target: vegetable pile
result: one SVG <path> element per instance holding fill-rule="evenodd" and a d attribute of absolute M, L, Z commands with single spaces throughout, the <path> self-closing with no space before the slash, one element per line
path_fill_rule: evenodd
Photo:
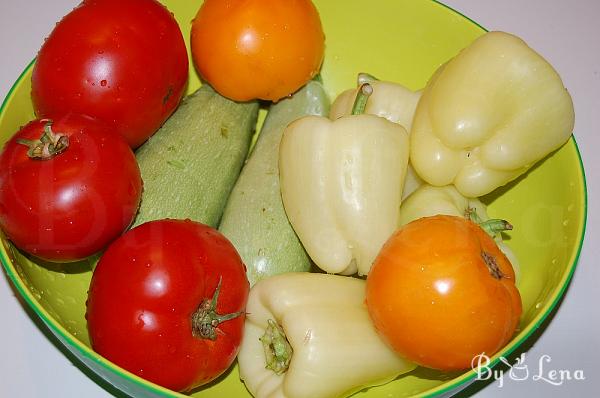
<path fill-rule="evenodd" d="M 156 0 L 85 0 L 61 20 L 40 49 L 32 78 L 32 99 L 37 117 L 14 134 L 0 153 L 0 228 L 19 250 L 46 261 L 67 263 L 98 255 L 88 294 L 86 318 L 93 350 L 136 375 L 175 391 L 188 392 L 214 382 L 238 360 L 240 378 L 254 397 L 339 397 L 391 381 L 420 366 L 446 371 L 469 369 L 477 354 L 494 355 L 514 337 L 523 309 L 517 285 L 521 265 L 502 236 L 513 228 L 509 221 L 489 218 L 481 197 L 514 180 L 569 139 L 574 123 L 573 103 L 554 68 L 520 39 L 505 32 L 487 32 L 438 69 L 423 89 L 415 92 L 364 72 L 330 104 L 318 74 L 324 57 L 325 38 L 317 10 L 311 1 L 205 0 L 191 24 L 191 56 L 204 85 L 184 99 L 189 63 L 182 34 L 172 14 Z M 255 132 L 260 107 L 268 109 L 260 131 Z"/>

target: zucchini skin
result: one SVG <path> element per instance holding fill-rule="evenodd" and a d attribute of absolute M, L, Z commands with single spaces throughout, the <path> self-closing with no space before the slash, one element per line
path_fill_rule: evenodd
<path fill-rule="evenodd" d="M 310 115 L 327 115 L 329 111 L 329 102 L 321 83 L 313 80 L 292 96 L 271 105 L 255 146 L 250 155 L 228 200 L 219 229 L 235 246 L 247 268 L 247 275 L 251 286 L 259 280 L 269 276 L 286 272 L 309 271 L 312 264 L 286 216 L 280 192 L 278 160 L 279 156 L 279 145 L 284 130 L 289 123 L 303 116 Z"/>
<path fill-rule="evenodd" d="M 141 172 L 144 188 L 140 207 L 133 226 L 154 220 L 167 218 L 178 219 L 189 219 L 203 223 L 216 228 L 221 218 L 226 201 L 238 177 L 249 149 L 256 125 L 259 105 L 257 101 L 242 103 L 234 102 L 216 93 L 208 84 L 204 84 L 195 92 L 184 99 L 176 111 L 154 135 L 136 151 L 136 156 Z"/>

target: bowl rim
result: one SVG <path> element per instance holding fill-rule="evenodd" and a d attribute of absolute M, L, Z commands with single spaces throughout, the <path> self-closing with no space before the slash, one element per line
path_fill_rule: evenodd
<path fill-rule="evenodd" d="M 95 352 L 73 335 L 54 319 L 38 301 L 19 275 L 7 251 L 7 243 L 3 237 L 3 241 L 0 245 L 0 260 L 9 278 L 30 308 L 39 316 L 52 333 L 76 349 L 86 358 L 143 388 L 147 388 L 164 397 L 187 396 L 165 388 L 142 378 L 111 362 Z M 499 352 L 492 357 L 488 366 L 492 368 L 522 345 L 544 322 L 557 307 L 569 286 L 578 264 L 585 238 L 588 212 L 588 191 L 584 165 L 582 156 L 573 133 L 566 145 L 573 145 L 579 162 L 579 181 L 583 190 L 580 204 L 582 211 L 577 232 L 578 247 L 571 255 L 568 260 L 569 264 L 562 276 L 559 285 L 553 289 L 546 303 L 528 325 L 522 330 Z M 434 397 L 457 392 L 468 386 L 476 380 L 477 371 L 472 369 L 438 386 L 417 394 L 412 397 Z M 0 118 L 4 113 L 6 106 L 11 102 L 14 92 L 29 73 L 35 63 L 35 57 L 24 69 L 9 90 L 0 106 Z M 488 30 L 472 19 L 460 12 L 438 0 L 430 0 L 487 32 Z M 93 370 L 100 378 L 105 378 Z"/>

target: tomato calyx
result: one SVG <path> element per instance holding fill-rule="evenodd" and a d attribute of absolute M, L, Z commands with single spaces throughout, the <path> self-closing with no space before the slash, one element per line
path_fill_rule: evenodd
<path fill-rule="evenodd" d="M 28 147 L 29 148 L 27 154 L 30 159 L 47 160 L 59 154 L 68 148 L 69 144 L 69 140 L 68 136 L 62 133 L 54 133 L 51 127 L 54 121 L 47 119 L 44 127 L 44 131 L 39 140 L 18 139 L 17 142 Z"/>
<path fill-rule="evenodd" d="M 505 275 L 501 270 L 498 265 L 495 257 L 492 255 L 484 251 L 481 251 L 481 256 L 489 271 L 491 276 L 495 278 L 496 279 L 500 280 L 505 277 Z"/>
<path fill-rule="evenodd" d="M 266 363 L 266 368 L 272 370 L 276 375 L 281 375 L 287 371 L 292 358 L 293 350 L 288 340 L 282 327 L 272 319 L 268 319 L 268 326 L 266 329 L 264 334 L 260 338 L 264 350 Z"/>
<path fill-rule="evenodd" d="M 217 303 L 222 281 L 222 277 L 221 276 L 212 298 L 210 299 L 204 299 L 196 311 L 192 315 L 192 333 L 194 337 L 216 341 L 218 328 L 221 323 L 235 318 L 241 315 L 243 311 L 225 314 L 217 314 L 216 309 Z"/>

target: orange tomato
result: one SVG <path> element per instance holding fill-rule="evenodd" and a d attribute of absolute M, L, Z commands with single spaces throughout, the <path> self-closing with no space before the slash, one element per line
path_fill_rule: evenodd
<path fill-rule="evenodd" d="M 367 278 L 366 297 L 369 313 L 377 330 L 392 348 L 401 355 L 423 366 L 443 370 L 469 369 L 474 358 L 481 353 L 491 356 L 503 347 L 512 337 L 517 327 L 522 311 L 521 299 L 515 284 L 514 273 L 510 262 L 498 248 L 493 239 L 476 224 L 463 218 L 452 216 L 434 216 L 413 221 L 396 232 L 386 243 L 375 261 Z"/>
<path fill-rule="evenodd" d="M 318 12 L 310 0 L 205 0 L 192 23 L 191 40 L 192 56 L 199 74 L 222 95 L 237 101 L 259 99 L 276 101 L 295 92 L 318 73 L 324 54 L 324 36 Z"/>

